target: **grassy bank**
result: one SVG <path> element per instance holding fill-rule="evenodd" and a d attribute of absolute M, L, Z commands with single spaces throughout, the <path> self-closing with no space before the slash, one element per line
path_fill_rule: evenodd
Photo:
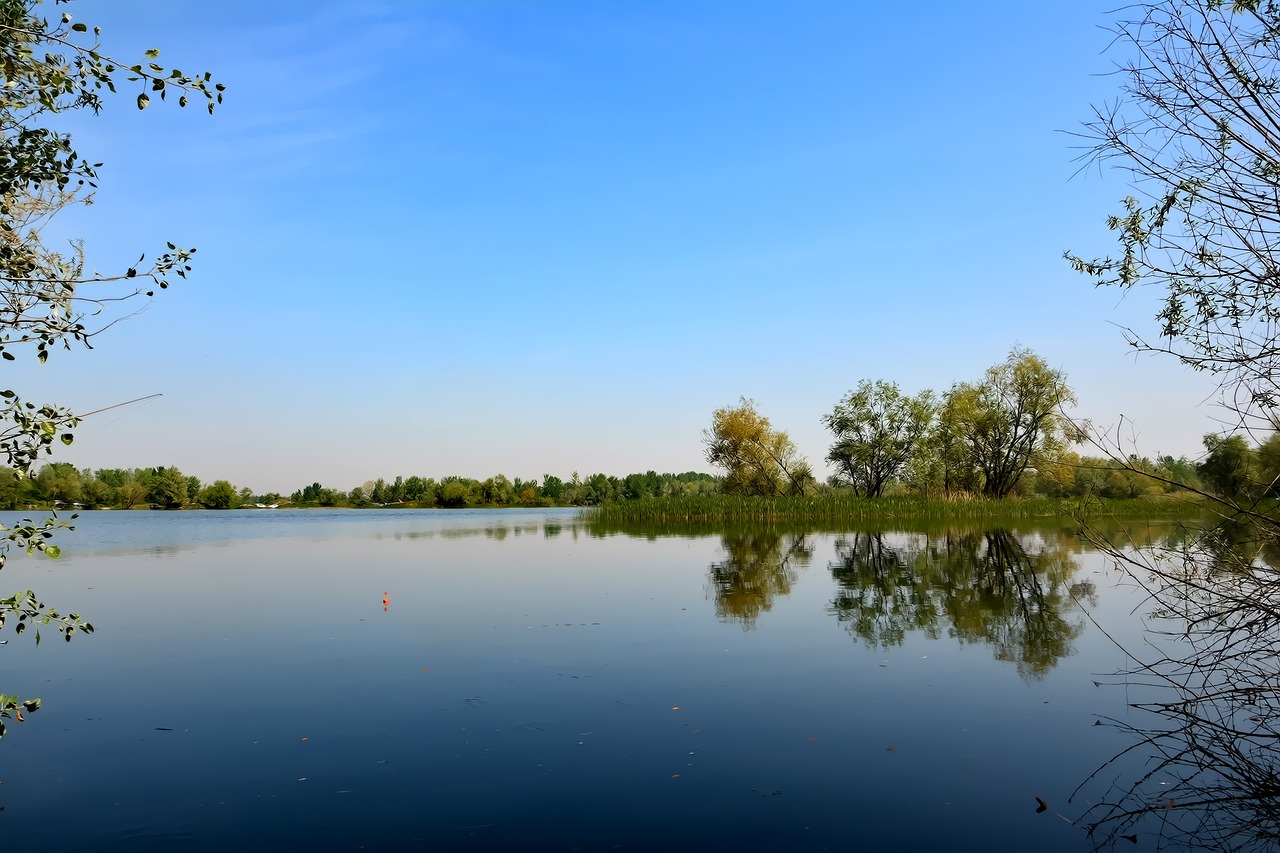
<path fill-rule="evenodd" d="M 1204 512 L 1202 503 L 1188 496 L 1170 495 L 1138 499 L 1050 498 L 1009 499 L 893 497 L 863 498 L 841 493 L 807 497 L 764 498 L 715 495 L 680 498 L 650 498 L 605 504 L 588 511 L 591 519 L 605 524 L 644 523 L 790 524 L 877 523 L 904 521 L 1014 521 L 1018 520 L 1119 517 L 1124 518 L 1171 519 L 1194 517 Z"/>

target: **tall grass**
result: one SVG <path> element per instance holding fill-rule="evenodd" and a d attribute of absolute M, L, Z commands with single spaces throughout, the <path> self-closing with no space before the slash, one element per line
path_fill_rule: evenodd
<path fill-rule="evenodd" d="M 1172 495 L 1136 499 L 1052 498 L 1009 499 L 896 497 L 862 498 L 842 492 L 808 497 L 779 497 L 775 498 L 716 495 L 664 498 L 649 498 L 605 504 L 588 511 L 588 520 L 606 524 L 645 523 L 668 524 L 830 524 L 847 523 L 874 524 L 902 521 L 985 521 L 1060 520 L 1108 517 L 1163 519 L 1191 518 L 1204 512 L 1202 503 L 1188 497 Z"/>

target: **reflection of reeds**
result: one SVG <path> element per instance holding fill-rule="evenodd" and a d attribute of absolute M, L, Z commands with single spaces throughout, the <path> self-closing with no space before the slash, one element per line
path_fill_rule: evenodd
<path fill-rule="evenodd" d="M 1126 649 L 1135 666 L 1123 675 L 1130 690 L 1138 682 L 1147 695 L 1132 705 L 1146 715 L 1106 721 L 1135 738 L 1132 746 L 1105 764 L 1081 786 L 1084 790 L 1111 771 L 1129 769 L 1136 759 L 1144 764 L 1113 783 L 1082 817 L 1096 843 L 1105 846 L 1136 831 L 1156 832 L 1164 846 L 1185 849 L 1239 850 L 1272 849 L 1280 840 L 1280 574 L 1275 567 L 1277 524 L 1253 521 L 1219 525 L 1198 535 L 1189 533 L 1158 549 L 1138 550 L 1109 546 L 1111 554 L 1149 593 L 1164 629 L 1151 637 L 1157 654 Z"/>
<path fill-rule="evenodd" d="M 605 504 L 587 511 L 591 520 L 608 523 L 637 522 L 770 523 L 890 522 L 946 519 L 953 521 L 1004 521 L 1104 516 L 1135 518 L 1190 518 L 1202 512 L 1198 503 L 1171 496 L 1125 500 L 1019 499 L 991 500 L 967 498 L 925 498 L 908 496 L 865 498 L 842 492 L 807 497 L 758 497 L 715 495 L 661 498 L 657 497 Z"/>

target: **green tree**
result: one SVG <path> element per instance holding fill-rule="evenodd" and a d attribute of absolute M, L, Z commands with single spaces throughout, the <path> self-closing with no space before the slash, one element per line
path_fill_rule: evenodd
<path fill-rule="evenodd" d="M 578 503 L 587 506 L 595 506 L 618 499 L 621 488 L 621 482 L 614 477 L 598 473 L 590 476 L 584 482 Z"/>
<path fill-rule="evenodd" d="M 487 505 L 498 506 L 505 506 L 515 502 L 515 493 L 512 482 L 504 475 L 498 474 L 483 481 L 480 486 L 481 502 Z"/>
<path fill-rule="evenodd" d="M 41 499 L 48 502 L 69 504 L 81 500 L 82 487 L 79 472 L 74 466 L 68 463 L 55 462 L 43 465 L 34 479 L 36 495 Z"/>
<path fill-rule="evenodd" d="M 1176 458 L 1170 455 L 1164 455 L 1159 460 L 1161 468 L 1169 481 L 1197 490 L 1201 485 L 1196 464 L 1184 456 Z M 1280 464 L 1274 470 L 1280 473 Z M 1280 463 L 1280 455 L 1276 459 Z M 1280 446 L 1275 449 L 1280 450 Z"/>
<path fill-rule="evenodd" d="M 118 489 L 132 473 L 123 469 L 99 469 L 94 472 L 95 478 L 99 480 L 112 489 Z"/>
<path fill-rule="evenodd" d="M 643 474 L 638 473 L 627 475 L 622 481 L 622 499 L 631 500 L 658 495 L 661 491 L 662 478 L 655 472 L 651 470 Z"/>
<path fill-rule="evenodd" d="M 1139 498 L 1160 494 L 1164 491 L 1162 482 L 1157 478 L 1163 476 L 1150 461 L 1133 455 L 1121 464 L 1109 459 L 1111 469 L 1107 474 L 1101 494 L 1109 498 Z"/>
<path fill-rule="evenodd" d="M 188 492 L 189 480 L 177 467 L 161 468 L 155 469 L 149 488 L 148 497 L 151 502 L 167 509 L 181 508 L 188 501 Z"/>
<path fill-rule="evenodd" d="M 1273 497 L 1280 493 L 1280 431 L 1274 431 L 1254 449 L 1254 476 L 1260 496 Z"/>
<path fill-rule="evenodd" d="M 317 503 L 323 507 L 332 507 L 341 505 L 344 503 L 346 496 L 338 490 L 333 488 L 322 488 L 317 495 Z"/>
<path fill-rule="evenodd" d="M 406 498 L 406 487 L 404 477 L 397 475 L 393 483 L 388 487 L 387 496 L 389 503 L 402 503 Z"/>
<path fill-rule="evenodd" d="M 1203 482 L 1221 496 L 1229 498 L 1247 497 L 1254 481 L 1255 453 L 1242 435 L 1222 436 L 1209 433 L 1202 438 L 1208 455 L 1199 467 L 1199 473 Z"/>
<path fill-rule="evenodd" d="M 116 490 L 117 499 L 122 509 L 129 509 L 144 502 L 147 498 L 149 488 L 141 482 L 131 473 Z"/>
<path fill-rule="evenodd" d="M 453 477 L 446 477 L 440 483 L 438 502 L 440 506 L 457 508 L 468 505 L 469 487 L 461 478 Z"/>
<path fill-rule="evenodd" d="M 561 500 L 564 487 L 564 483 L 560 478 L 550 474 L 544 474 L 541 490 L 542 494 L 551 500 L 555 504 L 559 504 Z"/>
<path fill-rule="evenodd" d="M 29 498 L 27 491 L 31 484 L 29 480 L 20 476 L 16 472 L 0 470 L 0 508 L 8 510 L 18 509 Z"/>
<path fill-rule="evenodd" d="M 726 471 L 722 489 L 729 494 L 768 496 L 802 495 L 813 491 L 816 485 L 810 468 L 786 433 L 773 429 L 768 419 L 756 412 L 754 401 L 742 397 L 737 407 L 725 407 L 714 411 L 712 428 L 703 432 L 706 459 L 709 463 Z"/>
<path fill-rule="evenodd" d="M 405 499 L 414 502 L 422 502 L 424 498 L 431 496 L 434 484 L 432 480 L 413 475 L 407 478 L 404 485 Z"/>
<path fill-rule="evenodd" d="M 109 506 L 117 502 L 116 491 L 96 476 L 91 469 L 85 468 L 79 472 L 79 476 L 81 488 L 81 502 L 86 506 L 90 507 Z"/>
<path fill-rule="evenodd" d="M 975 403 L 972 390 L 967 388 L 960 392 L 954 387 L 944 397 L 933 428 L 926 440 L 923 452 L 913 460 L 913 478 L 928 491 L 938 488 L 946 494 L 961 492 L 976 492 L 980 490 L 980 476 L 973 462 L 966 436 L 966 425 Z"/>
<path fill-rule="evenodd" d="M 900 474 L 920 449 L 923 439 L 931 425 L 936 408 L 932 391 L 926 390 L 913 397 L 905 396 L 894 382 L 862 380 L 856 391 L 850 391 L 822 421 L 836 438 L 826 458 L 837 467 L 836 482 L 853 486 L 858 494 L 875 497 L 882 494 L 886 485 Z"/>
<path fill-rule="evenodd" d="M 1015 347 L 1003 363 L 991 367 L 977 385 L 958 383 L 945 396 L 939 423 L 958 441 L 949 450 L 961 448 L 972 474 L 976 475 L 985 496 L 1005 497 L 1013 490 L 1026 470 L 1040 458 L 1051 458 L 1062 450 L 1065 439 L 1076 438 L 1073 428 L 1062 412 L 1062 407 L 1077 402 L 1063 372 L 1050 369 L 1042 358 L 1027 349 Z"/>
<path fill-rule="evenodd" d="M 292 494 L 291 499 L 295 504 L 320 504 L 322 497 L 326 497 L 328 493 L 332 491 L 322 486 L 319 482 L 315 482 Z"/>
<path fill-rule="evenodd" d="M 228 509 L 236 505 L 238 495 L 233 485 L 228 480 L 217 480 L 212 484 L 199 490 L 197 500 L 202 506 L 209 509 Z"/>

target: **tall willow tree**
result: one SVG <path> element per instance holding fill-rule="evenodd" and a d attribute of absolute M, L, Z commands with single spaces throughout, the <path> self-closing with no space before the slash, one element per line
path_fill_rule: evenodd
<path fill-rule="evenodd" d="M 863 380 L 855 391 L 850 391 L 822 421 L 833 433 L 834 441 L 826 459 L 837 466 L 836 482 L 849 484 L 862 496 L 880 496 L 889 482 L 899 475 L 919 451 L 933 420 L 936 408 L 933 392 L 927 389 L 914 397 L 905 396 L 894 382 Z"/>
<path fill-rule="evenodd" d="M 978 485 L 986 496 L 1000 498 L 1007 496 L 1037 460 L 1052 458 L 1063 448 L 1065 440 L 1077 438 L 1072 426 L 1063 413 L 1063 408 L 1077 402 L 1063 372 L 1051 369 L 1044 359 L 1027 349 L 1015 347 L 1003 362 L 990 368 L 980 383 L 958 383 L 946 394 L 939 417 L 939 429 L 954 441 L 955 453 L 967 465 L 966 480 Z"/>
<path fill-rule="evenodd" d="M 0 0 L 0 359 L 12 361 L 25 352 L 43 363 L 57 347 L 89 346 L 92 337 L 113 322 L 104 312 L 111 306 L 152 297 L 156 289 L 167 287 L 172 276 L 185 277 L 194 250 L 173 245 L 115 274 L 87 273 L 83 248 L 78 242 L 61 249 L 47 245 L 41 234 L 51 218 L 70 206 L 89 203 L 101 166 L 80 156 L 69 135 L 47 126 L 56 114 L 86 110 L 97 114 L 105 105 L 104 96 L 121 88 L 131 92 L 138 110 L 173 92 L 180 107 L 192 97 L 203 99 L 210 113 L 221 100 L 222 85 L 212 82 L 209 74 L 194 76 L 158 64 L 159 50 L 148 50 L 143 62 L 122 64 L 101 51 L 98 28 L 76 20 L 69 10 L 47 17 L 35 0 Z M 13 389 L 0 390 L 0 454 L 13 476 L 28 477 L 40 459 L 61 444 L 71 444 L 76 417 L 57 404 L 28 402 Z M 0 601 L 0 628 L 11 619 L 20 634 L 30 625 L 53 627 L 68 639 L 78 630 L 92 630 L 79 616 L 58 614 L 28 591 Z M 51 537 L 59 522 L 53 519 L 0 528 L 0 567 L 10 546 L 57 556 L 58 550 Z M 22 710 L 32 711 L 39 703 L 0 693 L 0 735 L 4 735 L 4 719 L 21 719 Z"/>

